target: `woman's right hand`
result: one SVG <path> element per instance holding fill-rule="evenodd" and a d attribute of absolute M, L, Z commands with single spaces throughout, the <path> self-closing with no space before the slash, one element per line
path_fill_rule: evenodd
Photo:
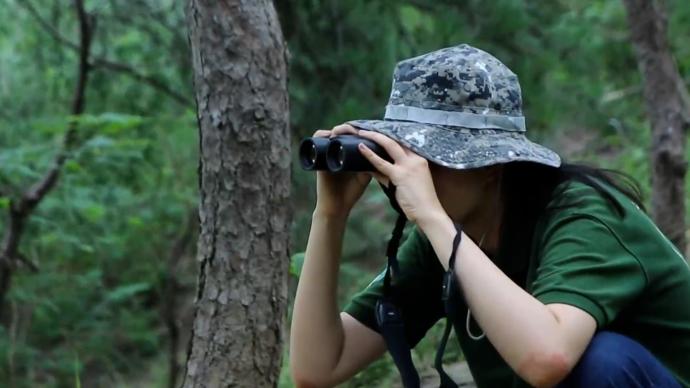
<path fill-rule="evenodd" d="M 332 173 L 327 170 L 319 170 L 317 173 L 317 202 L 315 212 L 322 214 L 333 216 L 347 216 L 354 205 L 359 199 L 363 193 L 371 179 L 372 174 L 367 172 L 344 172 Z M 358 130 L 351 126 L 346 124 L 335 126 L 332 130 L 317 130 L 312 137 L 332 137 L 345 134 L 349 134 L 358 135 Z"/>

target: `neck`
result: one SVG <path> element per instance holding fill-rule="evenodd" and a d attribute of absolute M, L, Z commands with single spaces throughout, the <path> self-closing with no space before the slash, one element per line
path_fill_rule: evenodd
<path fill-rule="evenodd" d="M 466 217 L 463 226 L 466 234 L 478 245 L 482 242 L 480 248 L 489 255 L 495 255 L 498 250 L 501 223 L 503 211 L 502 201 L 497 197 L 485 202 L 481 206 Z"/>

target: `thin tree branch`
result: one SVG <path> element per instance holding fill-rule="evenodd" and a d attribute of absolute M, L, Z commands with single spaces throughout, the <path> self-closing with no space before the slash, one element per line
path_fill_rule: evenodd
<path fill-rule="evenodd" d="M 24 255 L 20 253 L 19 252 L 16 259 L 27 267 L 33 272 L 35 273 L 39 272 L 39 269 L 38 264 L 31 260 L 27 257 Z"/>
<path fill-rule="evenodd" d="M 29 13 L 39 24 L 43 29 L 47 32 L 57 41 L 73 50 L 77 51 L 81 50 L 79 46 L 60 34 L 60 33 L 56 28 L 43 18 L 37 10 L 30 1 L 26 0 L 17 0 L 18 4 L 29 12 Z"/>
<path fill-rule="evenodd" d="M 182 105 L 188 106 L 192 106 L 192 100 L 188 97 L 177 92 L 172 89 L 163 81 L 151 76 L 141 73 L 131 66 L 123 63 L 114 62 L 103 58 L 97 58 L 92 61 L 94 66 L 103 68 L 125 74 L 135 79 L 143 82 L 165 94 L 172 98 Z"/>
<path fill-rule="evenodd" d="M 19 199 L 11 199 L 8 211 L 8 223 L 0 248 L 0 319 L 5 319 L 3 306 L 6 293 L 9 289 L 15 263 L 22 262 L 32 268 L 32 263 L 19 252 L 19 246 L 26 222 L 35 208 L 55 186 L 75 136 L 77 123 L 73 120 L 64 136 L 62 148 L 54 158 L 51 168 L 44 174 L 42 178 L 20 195 Z M 85 102 L 84 98 L 90 67 L 88 60 L 91 46 L 94 21 L 86 12 L 84 8 L 83 0 L 74 0 L 74 4 L 79 23 L 80 38 L 78 76 L 71 107 L 71 115 L 77 116 L 83 113 Z M 34 269 L 38 270 L 38 266 L 33 265 Z"/>
<path fill-rule="evenodd" d="M 603 94 L 600 100 L 600 104 L 606 104 L 627 98 L 627 97 L 641 93 L 643 90 L 643 86 L 641 83 L 634 85 L 628 86 L 621 89 L 614 90 Z M 687 77 L 682 80 L 683 85 L 690 86 L 690 77 Z M 682 87 L 681 90 L 685 90 Z"/>
<path fill-rule="evenodd" d="M 77 116 L 83 113 L 84 109 L 84 98 L 88 73 L 90 69 L 89 59 L 92 40 L 93 36 L 92 33 L 95 23 L 95 19 L 91 18 L 85 11 L 84 7 L 83 0 L 75 0 L 75 6 L 79 22 L 80 38 L 79 51 L 79 58 L 78 81 L 75 90 L 72 106 L 72 115 Z M 74 129 L 74 124 L 72 124 L 72 129 Z"/>
<path fill-rule="evenodd" d="M 131 12 L 131 4 L 127 3 L 125 5 L 126 8 L 122 9 L 115 1 L 110 1 L 110 6 L 113 11 L 113 18 L 125 26 L 134 26 L 142 30 L 147 32 L 152 39 L 162 42 L 164 40 L 153 27 L 151 22 L 155 21 L 156 25 L 161 27 L 170 33 L 172 40 L 181 41 L 186 41 L 185 27 L 182 23 L 169 23 L 165 18 L 170 14 L 174 12 L 173 8 L 169 10 L 153 10 L 145 4 L 141 5 L 145 10 L 142 12 Z M 174 1 L 170 6 L 174 7 Z"/>
<path fill-rule="evenodd" d="M 193 104 L 191 98 L 177 92 L 169 87 L 164 81 L 160 80 L 155 77 L 141 73 L 135 67 L 108 59 L 103 57 L 98 57 L 91 59 L 87 59 L 87 64 L 91 66 L 106 69 L 124 74 L 144 83 L 167 95 L 182 105 L 189 106 Z M 74 43 L 65 37 L 53 26 L 40 15 L 30 1 L 26 0 L 19 0 L 19 4 L 23 6 L 42 28 L 58 42 L 68 48 L 77 52 L 80 50 L 80 46 Z"/>

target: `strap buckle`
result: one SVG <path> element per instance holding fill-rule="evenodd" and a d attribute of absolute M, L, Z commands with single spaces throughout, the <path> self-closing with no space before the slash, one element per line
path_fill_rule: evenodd
<path fill-rule="evenodd" d="M 403 323 L 402 315 L 400 311 L 394 304 L 387 300 L 383 299 L 377 302 L 376 307 L 376 318 L 377 322 L 380 327 L 394 325 L 402 325 Z"/>

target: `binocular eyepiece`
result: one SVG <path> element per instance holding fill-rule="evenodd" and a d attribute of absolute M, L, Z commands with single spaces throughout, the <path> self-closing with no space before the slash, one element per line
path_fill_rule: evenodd
<path fill-rule="evenodd" d="M 363 143 L 376 154 L 387 161 L 392 162 L 392 160 L 383 148 L 376 143 L 368 139 L 353 135 L 342 135 L 331 138 L 321 137 L 312 137 L 303 139 L 300 144 L 299 151 L 299 157 L 303 169 L 308 171 L 321 170 L 327 170 L 332 172 L 349 171 L 375 171 L 375 169 L 371 164 L 361 153 L 358 148 L 359 143 Z"/>

